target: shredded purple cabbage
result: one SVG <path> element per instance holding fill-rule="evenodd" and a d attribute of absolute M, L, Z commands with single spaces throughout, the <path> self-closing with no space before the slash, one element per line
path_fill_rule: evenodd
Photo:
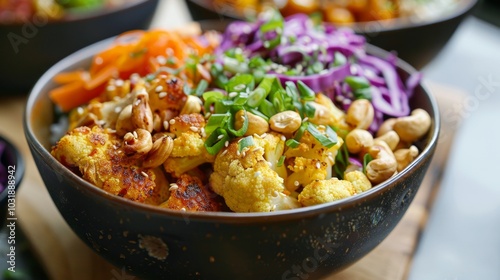
<path fill-rule="evenodd" d="M 282 23 L 283 30 L 273 30 L 261 35 L 261 27 L 269 20 L 265 18 L 260 18 L 255 22 L 245 22 L 237 21 L 230 24 L 225 30 L 220 47 L 216 52 L 220 58 L 227 51 L 234 48 L 240 48 L 245 55 L 250 58 L 258 56 L 284 67 L 273 67 L 266 72 L 275 74 L 283 84 L 288 81 L 302 81 L 316 92 L 322 92 L 331 98 L 339 107 L 346 110 L 354 99 L 354 95 L 351 89 L 343 80 L 348 76 L 357 76 L 366 78 L 371 86 L 371 100 L 375 110 L 375 119 L 370 130 L 375 132 L 385 117 L 395 117 L 404 116 L 410 114 L 409 100 L 422 78 L 421 72 L 411 75 L 404 83 L 398 74 L 396 66 L 397 58 L 393 53 L 385 58 L 376 57 L 367 53 L 365 38 L 354 33 L 351 29 L 341 28 L 325 23 L 317 25 L 305 14 L 296 14 L 284 19 Z M 316 62 L 321 63 L 320 71 L 313 73 L 307 73 L 301 70 Z M 279 44 L 270 48 L 266 48 L 266 40 L 274 40 L 277 36 L 281 36 Z M 345 63 L 341 65 L 336 60 L 336 53 L 340 53 L 347 59 Z M 285 71 L 291 69 L 296 72 Z"/>

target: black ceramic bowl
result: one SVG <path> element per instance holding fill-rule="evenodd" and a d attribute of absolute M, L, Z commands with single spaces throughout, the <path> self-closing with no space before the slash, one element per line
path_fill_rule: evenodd
<path fill-rule="evenodd" d="M 366 37 L 368 43 L 389 51 L 395 51 L 401 59 L 405 61 L 414 67 L 420 69 L 430 62 L 433 58 L 437 56 L 452 36 L 460 24 L 476 5 L 479 0 L 457 0 L 457 4 L 449 11 L 440 16 L 429 19 L 415 20 L 404 19 L 400 18 L 391 20 L 365 22 L 348 25 L 357 33 Z M 238 13 L 232 8 L 221 5 L 215 6 L 213 0 L 186 0 L 187 6 L 193 19 L 198 21 L 219 19 L 240 20 L 245 19 L 245 15 Z"/>
<path fill-rule="evenodd" d="M 55 21 L 50 21 L 42 17 L 34 17 L 30 22 L 11 24 L 0 24 L 0 83 L 0 94 L 21 92 L 26 94 L 45 71 L 61 59 L 78 50 L 91 44 L 133 29 L 144 29 L 148 28 L 157 6 L 159 0 L 138 0 L 138 1 L 108 9 L 104 9 L 82 15 Z"/>
<path fill-rule="evenodd" d="M 14 215 L 8 215 L 9 208 L 16 209 L 17 197 L 16 193 L 20 185 L 24 175 L 25 167 L 23 157 L 17 148 L 7 139 L 1 136 L 0 137 L 0 145 L 5 145 L 4 149 L 0 153 L 0 162 L 6 173 L 4 174 L 7 176 L 3 191 L 0 192 L 0 226 L 4 224 L 7 220 L 7 218 L 16 218 L 15 211 L 14 209 Z"/>
<path fill-rule="evenodd" d="M 164 209 L 137 203 L 109 194 L 85 181 L 66 168 L 51 156 L 49 137 L 54 107 L 48 96 L 48 91 L 56 85 L 52 80 L 57 73 L 81 67 L 88 67 L 91 57 L 111 42 L 105 41 L 81 50 L 58 63 L 42 76 L 33 89 L 27 103 L 24 126 L 27 140 L 40 174 L 55 204 L 66 221 L 76 234 L 92 249 L 118 268 L 144 279 L 298 279 L 297 272 L 311 279 L 318 279 L 342 269 L 357 261 L 383 241 L 401 219 L 417 192 L 429 166 L 436 147 L 439 129 L 439 115 L 436 101 L 424 87 L 419 86 L 410 101 L 412 108 L 420 107 L 428 111 L 432 118 L 432 127 L 424 139 L 418 143 L 421 153 L 410 166 L 393 178 L 361 194 L 339 201 L 311 207 L 271 213 L 237 213 L 205 212 L 189 213 Z M 402 61 L 398 61 L 399 72 L 405 79 L 416 70 Z M 388 53 L 370 46 L 369 52 L 382 57 Z"/>

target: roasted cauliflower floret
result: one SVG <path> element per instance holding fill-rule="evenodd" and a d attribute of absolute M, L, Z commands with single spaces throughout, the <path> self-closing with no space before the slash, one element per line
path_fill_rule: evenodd
<path fill-rule="evenodd" d="M 298 196 L 298 201 L 304 206 L 308 206 L 330 202 L 348 197 L 365 191 L 373 187 L 367 177 L 360 171 L 356 171 L 345 173 L 344 180 L 340 180 L 336 177 L 326 180 L 315 180 L 305 186 L 301 193 Z"/>
<path fill-rule="evenodd" d="M 277 172 L 280 177 L 284 179 L 287 177 L 287 172 L 286 168 L 284 164 L 280 165 L 278 163 L 285 150 L 285 142 L 286 138 L 282 135 L 274 132 L 266 133 L 264 135 L 255 137 L 253 138 L 257 145 L 264 149 L 264 156 L 265 160 L 269 163 L 272 169 Z"/>
<path fill-rule="evenodd" d="M 176 177 L 181 177 L 179 176 L 205 163 L 211 163 L 215 161 L 215 156 L 209 154 L 204 146 L 206 135 L 204 135 L 203 130 L 205 123 L 203 116 L 199 114 L 185 114 L 174 118 L 170 123 L 170 132 L 175 134 L 174 145 L 171 155 L 164 163 L 164 167 L 166 171 Z"/>
<path fill-rule="evenodd" d="M 167 201 L 160 205 L 161 207 L 178 210 L 193 211 L 220 211 L 222 207 L 221 201 L 217 195 L 208 189 L 199 178 L 183 174 L 176 182 L 169 187 L 170 195 Z"/>
<path fill-rule="evenodd" d="M 119 147 L 121 142 L 115 134 L 109 133 L 104 129 L 94 125 L 94 128 L 84 127 L 76 128 L 60 139 L 52 149 L 51 153 L 57 160 L 70 169 L 75 172 L 81 174 L 84 179 L 109 193 L 124 197 L 134 201 L 143 202 L 153 195 L 156 184 L 155 185 L 156 174 L 151 169 L 139 168 L 134 158 L 127 157 Z"/>
<path fill-rule="evenodd" d="M 298 146 L 294 148 L 288 148 L 285 153 L 287 160 L 287 167 L 291 172 L 285 182 L 286 186 L 289 191 L 294 191 L 306 185 L 315 180 L 331 179 L 332 175 L 332 167 L 334 163 L 337 152 L 344 142 L 339 136 L 336 144 L 329 148 L 323 145 L 310 133 L 306 130 L 301 138 Z M 325 133 L 325 126 L 318 126 L 318 131 Z"/>
<path fill-rule="evenodd" d="M 270 166 L 269 162 L 264 157 L 264 148 L 258 145 L 259 141 L 254 141 L 254 145 L 247 147 L 240 151 L 238 141 L 233 141 L 226 149 L 222 150 L 216 158 L 214 164 L 214 171 L 210 177 L 210 185 L 213 190 L 224 198 L 227 205 L 233 212 L 267 212 L 277 210 L 295 208 L 301 206 L 291 197 L 286 195 L 283 180 Z"/>

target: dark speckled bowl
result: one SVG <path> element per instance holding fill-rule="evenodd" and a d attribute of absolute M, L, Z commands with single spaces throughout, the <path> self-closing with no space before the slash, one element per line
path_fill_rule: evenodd
<path fill-rule="evenodd" d="M 362 194 L 332 203 L 293 210 L 269 213 L 188 213 L 158 208 L 129 201 L 120 197 L 111 195 L 81 179 L 63 166 L 50 155 L 49 128 L 53 120 L 54 107 L 48 97 L 48 91 L 56 85 L 51 80 L 57 73 L 89 65 L 90 57 L 107 45 L 109 41 L 91 46 L 68 57 L 51 68 L 37 83 L 31 93 L 27 105 L 24 125 L 27 141 L 40 173 L 53 200 L 63 217 L 76 234 L 90 247 L 118 268 L 144 279 L 304 279 L 317 279 L 342 269 L 359 260 L 384 240 L 400 220 L 412 201 L 427 171 L 436 147 L 439 129 L 439 113 L 435 100 L 424 87 L 418 87 L 411 101 L 411 108 L 419 107 L 429 111 L 433 121 L 430 132 L 418 145 L 422 152 L 412 164 L 398 175 Z M 399 71 L 404 78 L 414 71 L 408 64 L 399 61 Z M 378 55 L 388 54 L 371 46 L 369 52 Z"/>

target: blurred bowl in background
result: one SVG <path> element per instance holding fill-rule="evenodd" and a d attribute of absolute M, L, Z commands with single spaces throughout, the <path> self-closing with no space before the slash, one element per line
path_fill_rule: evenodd
<path fill-rule="evenodd" d="M 8 140 L 0 135 L 0 170 L 0 194 L 0 226 L 5 224 L 7 216 L 8 208 L 12 206 L 15 208 L 15 203 L 9 202 L 9 199 L 15 199 L 15 193 L 18 189 L 24 176 L 25 167 L 23 157 L 17 148 Z"/>
<path fill-rule="evenodd" d="M 393 51 L 397 53 L 399 57 L 417 69 L 421 69 L 435 58 L 447 43 L 466 16 L 470 14 L 472 10 L 477 4 L 478 0 L 456 0 L 455 4 L 448 8 L 446 12 L 436 14 L 427 18 L 417 14 L 414 16 L 406 18 L 398 18 L 374 21 L 358 22 L 347 24 L 337 24 L 340 26 L 347 26 L 353 29 L 357 33 L 366 37 L 367 42 L 388 51 Z M 219 4 L 225 1 L 198 0 L 185 0 L 193 20 L 199 21 L 219 19 L 217 20 L 243 20 L 249 17 L 255 16 L 255 12 L 248 9 L 244 11 L 235 9 L 233 5 L 227 5 Z M 233 1 L 226 1 L 229 3 Z"/>
<path fill-rule="evenodd" d="M 79 49 L 96 42 L 122 33 L 129 30 L 138 29 L 147 29 L 156 10 L 159 0 L 137 0 L 110 8 L 104 8 L 87 13 L 51 21 L 45 16 L 33 16 L 31 21 L 6 24 L 0 22 L 0 37 L 3 38 L 0 42 L 0 95 L 7 93 L 27 93 L 44 72 L 58 61 Z"/>

